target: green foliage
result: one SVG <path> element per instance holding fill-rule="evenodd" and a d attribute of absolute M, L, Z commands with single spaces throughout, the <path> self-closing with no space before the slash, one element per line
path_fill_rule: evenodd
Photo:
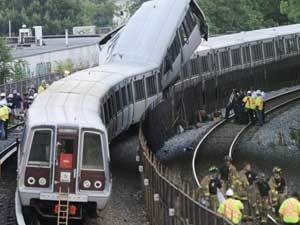
<path fill-rule="evenodd" d="M 114 4 L 109 0 L 0 0 L 0 33 L 4 34 L 8 34 L 8 21 L 12 20 L 12 31 L 16 34 L 23 23 L 30 27 L 37 25 L 42 25 L 44 34 L 63 34 L 65 29 L 71 29 L 75 26 L 84 26 L 88 25 L 107 26 L 111 26 L 114 12 Z"/>
<path fill-rule="evenodd" d="M 281 13 L 280 9 L 281 1 L 279 0 L 197 0 L 200 6 L 203 10 L 209 23 L 210 33 L 219 33 L 234 32 L 250 30 L 280 25 L 288 23 L 287 17 Z M 296 0 L 294 1 L 300 2 Z"/>
<path fill-rule="evenodd" d="M 14 80 L 21 80 L 26 78 L 26 71 L 25 69 L 28 64 L 28 62 L 24 60 L 20 59 L 15 61 L 14 62 L 12 65 L 11 69 L 12 73 L 14 76 Z"/>
<path fill-rule="evenodd" d="M 6 44 L 4 40 L 0 38 L 0 84 L 4 83 L 4 82 L 6 79 L 11 73 L 11 67 L 10 62 L 12 61 L 12 57 L 10 53 L 10 49 Z"/>
<path fill-rule="evenodd" d="M 286 15 L 291 22 L 296 23 L 300 23 L 300 1 L 298 0 L 282 0 L 281 3 L 281 10 L 282 14 Z"/>
<path fill-rule="evenodd" d="M 72 73 L 74 68 L 74 64 L 71 59 L 68 59 L 64 61 L 56 61 L 56 66 L 54 70 L 56 72 L 60 74 L 64 74 L 66 70 L 67 72 L 68 70 L 71 74 Z"/>

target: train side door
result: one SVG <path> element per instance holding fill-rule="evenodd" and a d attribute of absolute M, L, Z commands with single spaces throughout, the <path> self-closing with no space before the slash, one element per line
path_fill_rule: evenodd
<path fill-rule="evenodd" d="M 56 152 L 55 169 L 55 175 L 54 190 L 58 193 L 61 186 L 61 192 L 68 192 L 68 188 L 70 193 L 75 193 L 76 187 L 77 162 L 78 137 L 78 129 L 58 129 L 57 136 Z"/>

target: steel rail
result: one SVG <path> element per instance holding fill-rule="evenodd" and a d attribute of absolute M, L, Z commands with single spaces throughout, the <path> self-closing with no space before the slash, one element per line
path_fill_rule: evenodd
<path fill-rule="evenodd" d="M 212 127 L 199 142 L 194 152 L 192 162 L 192 168 L 194 179 L 198 187 L 201 187 L 200 182 L 197 175 L 196 166 L 196 160 L 199 150 L 204 143 L 208 140 L 208 138 L 212 136 L 218 129 L 232 120 L 234 115 L 232 113 L 229 118 L 226 120 L 224 119 L 219 122 Z M 270 103 L 279 99 L 282 97 L 295 93 L 300 92 L 300 90 L 300 88 L 296 88 L 280 94 L 278 94 L 267 99 L 266 98 L 266 103 Z M 251 126 L 251 124 L 247 124 L 241 129 L 235 137 L 228 150 L 229 156 L 231 156 L 234 147 L 242 133 L 247 129 L 247 127 Z M 284 105 L 288 104 L 289 102 L 293 102 L 298 99 L 300 98 L 300 93 L 298 97 L 297 97 L 276 105 L 267 111 L 266 110 L 266 114 L 270 114 L 271 109 L 275 110 L 276 108 L 280 108 Z"/>

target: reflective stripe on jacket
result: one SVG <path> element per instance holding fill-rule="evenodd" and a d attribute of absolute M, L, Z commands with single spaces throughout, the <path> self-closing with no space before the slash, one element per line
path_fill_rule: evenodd
<path fill-rule="evenodd" d="M 219 207 L 218 212 L 220 213 L 230 220 L 235 224 L 241 223 L 240 222 L 242 218 L 242 214 L 241 209 L 242 211 L 244 207 L 242 202 L 241 201 L 230 198 L 227 198 Z"/>
<path fill-rule="evenodd" d="M 256 107 L 255 103 L 255 99 L 250 96 L 245 96 L 243 99 L 244 104 L 245 102 L 245 108 L 248 109 L 255 109 Z"/>
<path fill-rule="evenodd" d="M 280 215 L 283 217 L 283 221 L 286 223 L 295 223 L 295 224 L 299 222 L 300 210 L 300 203 L 297 199 L 293 198 L 289 198 L 283 202 L 279 210 Z"/>

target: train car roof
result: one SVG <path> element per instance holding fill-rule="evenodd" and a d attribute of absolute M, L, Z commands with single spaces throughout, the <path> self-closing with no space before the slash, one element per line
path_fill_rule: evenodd
<path fill-rule="evenodd" d="M 141 7 L 130 19 L 125 27 L 117 35 L 117 37 L 112 39 L 108 45 L 112 45 L 112 49 L 109 54 L 109 61 L 121 64 L 129 64 L 133 63 L 141 65 L 150 65 L 157 68 L 160 64 L 175 34 L 174 29 L 176 31 L 189 6 L 190 0 L 176 0 L 170 1 L 160 0 L 146 1 Z"/>
<path fill-rule="evenodd" d="M 285 26 L 275 27 L 263 29 L 251 31 L 242 32 L 233 34 L 225 35 L 214 37 L 208 38 L 210 39 L 206 42 L 202 42 L 195 52 L 199 52 L 211 49 L 214 49 L 226 47 L 237 45 L 250 42 L 272 38 L 285 35 L 294 34 L 300 33 L 300 24 L 295 24 L 293 25 L 289 25 Z"/>

